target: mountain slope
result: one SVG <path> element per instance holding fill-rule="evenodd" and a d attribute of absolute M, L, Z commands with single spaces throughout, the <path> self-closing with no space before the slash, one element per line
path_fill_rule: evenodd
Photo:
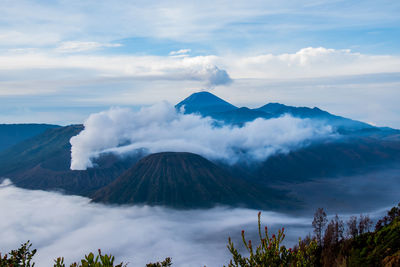
<path fill-rule="evenodd" d="M 181 152 L 165 152 L 149 155 L 141 160 L 112 183 L 94 194 L 92 199 L 97 202 L 101 202 L 119 204 L 124 204 L 128 203 L 135 204 L 163 205 L 178 208 L 210 207 L 216 204 L 237 205 L 243 205 L 255 208 L 276 208 L 284 202 L 278 198 L 279 192 L 274 193 L 270 190 L 265 188 L 258 188 L 241 180 L 233 178 L 227 173 L 217 166 L 204 158 L 196 154 Z"/>
<path fill-rule="evenodd" d="M 257 110 L 263 111 L 279 116 L 288 113 L 301 117 L 306 117 L 310 118 L 315 117 L 327 117 L 331 116 L 331 114 L 316 107 L 312 108 L 304 107 L 298 107 L 288 106 L 283 104 L 277 103 L 269 103 L 255 110 Z"/>
<path fill-rule="evenodd" d="M 56 125 L 42 124 L 0 124 L 0 152 L 12 146 L 13 145 L 37 135 L 40 134 L 49 129 L 60 127 Z"/>
<path fill-rule="evenodd" d="M 71 137 L 76 135 L 83 129 L 83 125 L 72 125 L 70 126 L 62 127 L 49 130 L 39 135 L 15 145 L 0 153 L 0 177 L 5 177 L 9 178 L 18 186 L 30 189 L 55 190 L 61 190 L 72 194 L 87 195 L 110 183 L 124 171 L 129 168 L 136 158 L 127 158 L 123 160 L 115 156 L 107 155 L 98 160 L 100 166 L 84 171 L 70 171 L 71 147 L 69 141 Z"/>
<path fill-rule="evenodd" d="M 223 121 L 224 123 L 238 125 L 240 126 L 247 122 L 249 122 L 254 120 L 258 118 L 262 118 L 267 119 L 274 117 L 275 116 L 270 113 L 269 113 L 259 110 L 250 109 L 246 107 L 243 107 L 232 110 L 223 112 L 211 113 L 210 116 L 217 120 Z"/>
<path fill-rule="evenodd" d="M 220 98 L 208 92 L 199 92 L 191 95 L 176 105 L 175 107 L 179 110 L 184 107 L 186 113 L 198 113 L 204 116 L 210 115 L 211 113 L 224 112 L 234 110 L 238 108 Z"/>
<path fill-rule="evenodd" d="M 400 162 L 400 137 L 396 140 L 384 140 L 369 137 L 365 138 L 351 138 L 338 140 L 334 142 L 329 142 L 314 144 L 308 147 L 289 152 L 288 154 L 277 154 L 270 157 L 263 162 L 255 163 L 249 166 L 242 164 L 228 168 L 232 173 L 236 173 L 253 181 L 268 184 L 283 182 L 295 183 L 317 178 L 333 177 L 341 175 L 351 175 L 357 173 L 365 173 L 374 170 L 387 167 Z"/>
<path fill-rule="evenodd" d="M 316 107 L 312 108 L 304 107 L 297 107 L 289 106 L 278 103 L 269 103 L 255 110 L 267 112 L 277 117 L 281 116 L 285 114 L 289 114 L 295 117 L 322 120 L 338 129 L 340 131 L 350 131 L 366 129 L 370 129 L 377 128 L 365 123 L 338 116 L 331 114 Z"/>
<path fill-rule="evenodd" d="M 31 168 L 45 161 L 52 161 L 63 158 L 58 163 L 54 164 L 53 168 L 63 168 L 61 169 L 69 168 L 67 159 L 70 158 L 70 146 L 69 141 L 71 137 L 78 134 L 83 129 L 83 125 L 73 125 L 69 126 L 52 129 L 32 138 L 31 138 L 13 146 L 6 150 L 0 153 L 0 175 L 2 176 L 21 171 Z"/>
<path fill-rule="evenodd" d="M 328 112 L 315 107 L 314 108 L 289 106 L 278 103 L 269 103 L 259 108 L 254 109 L 250 109 L 246 107 L 239 108 L 208 92 L 199 92 L 191 95 L 176 105 L 177 109 L 185 108 L 185 113 L 196 113 L 205 116 L 210 116 L 215 119 L 223 122 L 227 124 L 243 125 L 244 123 L 252 121 L 258 118 L 262 118 L 267 119 L 275 117 L 279 117 L 285 114 L 289 114 L 294 117 L 321 121 L 334 127 L 339 132 L 343 134 L 361 133 L 365 134 L 385 128 L 381 128 L 375 127 L 366 123 L 334 115 Z M 390 133 L 393 129 L 387 128 L 385 131 Z"/>

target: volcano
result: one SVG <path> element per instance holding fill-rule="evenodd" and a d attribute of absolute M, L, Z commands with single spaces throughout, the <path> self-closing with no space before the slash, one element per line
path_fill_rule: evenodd
<path fill-rule="evenodd" d="M 196 154 L 184 152 L 163 152 L 150 155 L 144 158 L 109 185 L 96 192 L 92 198 L 94 202 L 99 202 L 115 204 L 142 204 L 167 206 L 177 208 L 209 207 L 217 205 L 215 204 L 242 206 L 257 208 L 271 208 L 279 201 L 276 193 L 272 193 L 272 189 L 256 187 L 242 180 L 231 177 L 228 173 L 213 163 L 202 157 Z"/>

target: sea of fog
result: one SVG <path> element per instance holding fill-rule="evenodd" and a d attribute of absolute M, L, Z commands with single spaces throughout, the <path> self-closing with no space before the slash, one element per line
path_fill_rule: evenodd
<path fill-rule="evenodd" d="M 14 186 L 7 180 L 0 185 L 0 202 L 3 208 L 0 223 L 1 234 L 0 243 L 1 251 L 10 251 L 29 239 L 38 250 L 35 260 L 38 266 L 51 266 L 53 259 L 59 256 L 64 256 L 67 263 L 78 260 L 86 253 L 101 248 L 104 253 L 112 253 L 117 259 L 126 262 L 130 262 L 130 266 L 143 266 L 150 261 L 160 260 L 168 256 L 172 258 L 175 266 L 221 266 L 228 263 L 229 253 L 226 247 L 228 237 L 231 236 L 239 244 L 240 233 L 242 229 L 248 230 L 250 236 L 254 239 L 257 226 L 257 210 L 220 207 L 204 210 L 195 210 L 181 211 L 158 207 L 140 206 L 113 207 L 90 203 L 90 199 L 76 196 L 69 196 L 54 192 L 21 189 Z M 310 218 L 296 218 L 276 213 L 264 211 L 262 217 L 263 223 L 268 224 L 271 228 L 286 227 L 290 233 L 287 238 L 287 242 L 294 243 L 298 236 L 310 232 Z"/>
<path fill-rule="evenodd" d="M 314 179 L 301 182 L 291 183 L 278 183 L 273 186 L 280 190 L 287 190 L 292 198 L 300 200 L 305 208 L 303 210 L 295 211 L 295 213 L 307 216 L 311 216 L 318 207 L 324 207 L 329 214 L 355 214 L 359 213 L 372 214 L 380 210 L 389 209 L 400 202 L 400 163 L 394 163 L 388 164 L 379 168 L 375 168 L 355 174 L 332 177 L 321 177 Z"/>
<path fill-rule="evenodd" d="M 246 231 L 246 235 L 255 242 L 257 238 L 257 210 L 238 208 L 219 207 L 202 210 L 175 210 L 161 207 L 135 206 L 116 207 L 90 203 L 90 199 L 82 197 L 65 195 L 55 192 L 20 189 L 11 184 L 9 180 L 4 180 L 0 186 L 0 201 L 2 208 L 0 224 L 1 233 L 0 244 L 0 252 L 8 252 L 29 239 L 38 250 L 35 260 L 37 266 L 52 266 L 53 259 L 59 256 L 64 256 L 67 263 L 79 260 L 84 254 L 101 248 L 104 253 L 113 253 L 118 261 L 130 262 L 129 266 L 143 266 L 151 261 L 161 260 L 167 257 L 172 257 L 174 266 L 221 266 L 229 262 L 230 255 L 226 247 L 229 235 L 242 250 L 240 235 L 242 229 Z M 290 246 L 294 245 L 300 236 L 304 237 L 312 231 L 311 226 L 312 216 L 289 215 L 270 211 L 262 211 L 262 222 L 273 232 L 284 226 L 286 234 L 285 244 Z M 379 209 L 369 214 L 374 218 L 382 215 L 385 209 Z M 351 213 L 341 217 L 345 220 Z"/>

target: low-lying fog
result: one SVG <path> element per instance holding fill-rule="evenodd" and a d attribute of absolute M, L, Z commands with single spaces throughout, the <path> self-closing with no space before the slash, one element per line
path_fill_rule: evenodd
<path fill-rule="evenodd" d="M 311 214 L 319 207 L 323 207 L 328 208 L 328 212 L 333 214 L 336 213 L 340 214 L 347 213 L 369 213 L 385 207 L 389 208 L 400 202 L 400 164 L 397 163 L 359 174 L 348 176 L 341 176 L 333 178 L 319 178 L 309 181 L 301 183 L 283 184 L 278 185 L 277 188 L 285 189 L 290 191 L 292 196 L 303 201 L 308 210 L 300 214 Z"/>
<path fill-rule="evenodd" d="M 53 192 L 34 191 L 17 188 L 6 181 L 0 186 L 0 202 L 3 208 L 0 223 L 2 234 L 0 241 L 1 252 L 16 248 L 19 244 L 29 239 L 38 250 L 35 260 L 38 266 L 51 266 L 53 259 L 59 256 L 64 256 L 68 262 L 77 260 L 86 253 L 101 248 L 104 253 L 112 253 L 119 260 L 130 262 L 130 266 L 143 266 L 150 261 L 160 260 L 168 256 L 172 257 L 175 266 L 221 266 L 228 263 L 229 253 L 226 247 L 228 236 L 232 236 L 238 245 L 241 229 L 252 231 L 257 229 L 257 210 L 219 207 L 207 210 L 198 210 L 180 211 L 157 207 L 138 206 L 122 207 L 113 207 L 89 203 L 90 199 L 76 196 L 68 196 Z M 263 212 L 263 222 L 276 229 L 284 225 L 288 230 L 288 242 L 295 242 L 297 236 L 310 232 L 310 218 L 295 218 L 272 212 Z"/>
<path fill-rule="evenodd" d="M 67 263 L 79 260 L 84 254 L 101 248 L 104 253 L 113 253 L 118 261 L 130 262 L 129 266 L 144 266 L 147 262 L 160 260 L 168 256 L 172 257 L 174 266 L 221 266 L 228 263 L 230 255 L 226 247 L 228 237 L 231 236 L 237 245 L 241 248 L 240 233 L 243 228 L 253 241 L 257 239 L 257 210 L 221 207 L 205 210 L 178 211 L 159 207 L 138 206 L 114 207 L 90 203 L 88 198 L 63 195 L 55 192 L 35 191 L 17 188 L 7 180 L 0 185 L 0 202 L 2 206 L 0 225 L 2 232 L 0 240 L 0 251 L 4 253 L 16 248 L 29 239 L 38 250 L 35 260 L 38 266 L 51 266 L 55 257 L 64 256 Z M 292 246 L 297 242 L 299 236 L 305 237 L 311 230 L 312 216 L 296 216 L 267 211 L 262 211 L 262 223 L 268 226 L 273 232 L 282 227 L 286 228 L 286 244 Z M 382 215 L 388 206 L 369 214 L 373 218 Z"/>

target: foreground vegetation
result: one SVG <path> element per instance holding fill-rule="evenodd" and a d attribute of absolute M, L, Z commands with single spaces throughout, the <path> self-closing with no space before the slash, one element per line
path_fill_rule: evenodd
<path fill-rule="evenodd" d="M 33 256 L 35 255 L 37 251 L 36 249 L 32 250 L 30 249 L 32 245 L 29 241 L 21 245 L 22 246 L 17 250 L 13 250 L 9 253 L 3 256 L 2 256 L 0 252 L 0 267 L 33 267 L 36 265 L 32 261 Z M 114 264 L 115 256 L 104 254 L 104 256 L 99 248 L 97 257 L 92 253 L 90 253 L 83 258 L 80 262 L 75 262 L 68 265 L 71 267 L 125 267 L 129 264 L 122 262 L 118 264 Z M 167 267 L 172 265 L 171 258 L 166 258 L 163 262 L 152 263 L 146 264 L 146 267 Z M 59 257 L 54 260 L 54 267 L 66 267 L 63 257 Z"/>
<path fill-rule="evenodd" d="M 230 238 L 227 245 L 232 257 L 227 267 L 297 266 L 338 266 L 378 266 L 391 267 L 400 266 L 400 203 L 394 207 L 380 220 L 375 224 L 375 230 L 371 232 L 372 222 L 368 216 L 352 217 L 345 223 L 336 215 L 328 222 L 327 215 L 323 209 L 318 209 L 315 214 L 313 222 L 314 236 L 308 236 L 303 240 L 299 239 L 298 245 L 293 248 L 287 249 L 282 243 L 285 237 L 284 227 L 275 234 L 270 235 L 267 226 L 262 231 L 260 213 L 258 215 L 258 227 L 259 237 L 258 246 L 254 246 L 251 240 L 246 240 L 245 234 L 242 230 L 242 241 L 245 248 L 246 256 L 240 253 Z M 4 255 L 0 254 L 0 267 L 34 267 L 36 263 L 32 261 L 37 249 L 30 250 L 32 245 L 28 241 L 19 248 Z M 90 253 L 79 262 L 71 263 L 69 267 L 126 267 L 127 263 L 114 264 L 115 258 L 111 255 L 104 254 L 99 250 L 97 255 Z M 171 258 L 166 258 L 163 262 L 148 263 L 146 267 L 166 267 L 172 265 Z M 64 258 L 60 257 L 54 260 L 54 267 L 65 267 Z"/>

